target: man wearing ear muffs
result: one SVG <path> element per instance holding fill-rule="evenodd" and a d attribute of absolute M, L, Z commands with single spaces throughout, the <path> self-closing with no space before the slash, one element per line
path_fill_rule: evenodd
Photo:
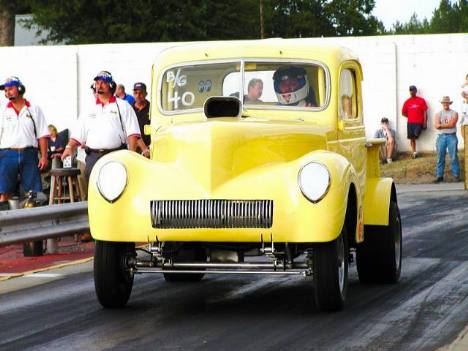
<path fill-rule="evenodd" d="M 97 160 L 106 154 L 116 150 L 127 149 L 135 151 L 138 141 L 141 137 L 138 121 L 134 111 L 130 105 L 125 101 L 120 99 L 116 99 L 114 95 L 116 85 L 111 74 L 107 71 L 101 71 L 96 75 L 94 79 L 97 96 L 95 103 L 91 106 L 87 112 L 80 117 L 77 124 L 71 131 L 70 139 L 62 155 L 62 160 L 66 157 L 72 155 L 77 146 L 85 144 L 86 159 L 85 176 L 88 182 L 93 167 Z"/>
<path fill-rule="evenodd" d="M 0 201 L 7 201 L 16 190 L 19 174 L 21 184 L 24 191 L 42 192 L 40 171 L 46 168 L 48 163 L 47 150 L 48 128 L 42 111 L 38 106 L 31 103 L 23 97 L 26 89 L 18 77 L 9 77 L 0 86 L 0 90 L 4 90 L 5 97 L 10 101 L 0 109 Z M 38 146 L 42 157 L 38 157 Z"/>

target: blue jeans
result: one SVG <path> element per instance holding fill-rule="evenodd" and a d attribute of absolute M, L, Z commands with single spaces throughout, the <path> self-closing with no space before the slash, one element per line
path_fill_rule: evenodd
<path fill-rule="evenodd" d="M 457 137 L 455 133 L 452 134 L 439 134 L 436 142 L 437 156 L 436 173 L 436 177 L 443 177 L 444 173 L 445 165 L 445 157 L 447 150 L 451 161 L 451 170 L 454 177 L 460 177 L 460 169 L 457 152 L 457 147 L 458 141 Z"/>
<path fill-rule="evenodd" d="M 0 193 L 9 194 L 16 192 L 18 183 L 18 175 L 20 176 L 20 180 L 22 187 L 25 192 L 33 191 L 34 192 L 38 192 L 42 191 L 42 187 L 39 169 L 38 168 L 38 152 L 37 148 L 28 148 L 23 151 L 18 151 L 7 149 L 0 149 Z"/>

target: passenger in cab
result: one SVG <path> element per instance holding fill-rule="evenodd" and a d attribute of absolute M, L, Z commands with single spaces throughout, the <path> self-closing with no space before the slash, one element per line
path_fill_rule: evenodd
<path fill-rule="evenodd" d="M 244 102 L 246 103 L 250 103 L 263 102 L 260 98 L 263 92 L 263 83 L 262 79 L 254 78 L 249 81 L 248 87 L 248 91 L 247 95 L 244 96 Z"/>

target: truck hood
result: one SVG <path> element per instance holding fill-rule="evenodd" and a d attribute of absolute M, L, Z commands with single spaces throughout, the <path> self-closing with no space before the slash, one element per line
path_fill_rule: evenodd
<path fill-rule="evenodd" d="M 293 161 L 314 150 L 327 150 L 327 134 L 330 128 L 309 125 L 305 123 L 293 122 L 234 120 L 235 121 L 217 119 L 203 122 L 187 123 L 160 128 L 154 139 L 154 161 L 165 163 L 190 176 L 210 193 L 223 184 L 247 172 L 254 172 L 262 168 Z"/>

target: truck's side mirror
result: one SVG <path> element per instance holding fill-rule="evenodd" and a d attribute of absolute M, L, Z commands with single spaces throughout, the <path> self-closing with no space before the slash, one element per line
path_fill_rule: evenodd
<path fill-rule="evenodd" d="M 144 126 L 144 135 L 151 135 L 151 125 L 147 124 L 145 125 Z"/>

